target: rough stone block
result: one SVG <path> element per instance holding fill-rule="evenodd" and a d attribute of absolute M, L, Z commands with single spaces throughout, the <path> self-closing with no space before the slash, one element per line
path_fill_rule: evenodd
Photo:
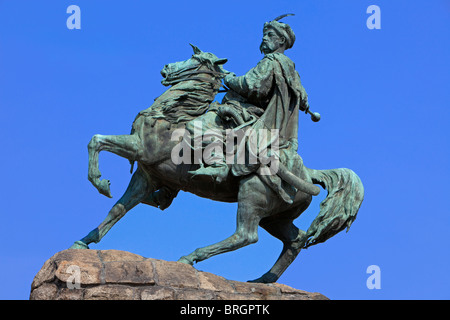
<path fill-rule="evenodd" d="M 311 293 L 293 288 L 283 284 L 270 284 L 250 283 L 228 280 L 222 277 L 206 272 L 199 271 L 189 265 L 177 262 L 147 258 L 128 252 L 116 250 L 98 250 L 70 249 L 59 252 L 45 262 L 42 268 L 36 275 L 32 283 L 30 296 L 30 300 L 322 300 L 327 298 L 319 293 Z M 78 276 L 74 275 L 74 270 L 71 266 L 78 267 Z"/>

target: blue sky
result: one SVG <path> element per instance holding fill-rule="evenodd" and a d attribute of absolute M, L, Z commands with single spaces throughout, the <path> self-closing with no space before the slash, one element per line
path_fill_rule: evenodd
<path fill-rule="evenodd" d="M 322 293 L 333 299 L 450 299 L 450 267 L 449 242 L 450 211 L 448 207 L 450 95 L 449 85 L 450 65 L 450 6 L 448 1 L 317 0 L 301 1 L 157 1 L 24 1 L 0 0 L 0 132 L 2 140 L 0 163 L 1 180 L 0 265 L 0 299 L 28 299 L 32 280 L 45 261 L 57 252 L 67 248 L 99 224 L 127 187 L 130 178 L 128 161 L 108 153 L 100 154 L 100 168 L 104 177 L 112 181 L 113 200 L 100 195 L 87 179 L 87 144 L 94 134 L 128 134 L 135 116 L 164 91 L 159 72 L 165 64 L 188 59 L 192 53 L 189 42 L 230 61 L 224 67 L 241 76 L 262 58 L 259 49 L 263 23 L 290 11 L 297 15 L 283 20 L 291 25 L 297 37 L 294 47 L 285 52 L 296 64 L 313 110 L 321 113 L 323 119 L 316 124 L 301 114 L 299 126 L 299 152 L 307 166 L 314 169 L 350 168 L 360 176 L 365 188 L 365 199 L 351 230 L 302 252 L 278 281 L 296 288 Z M 180 192 L 171 207 L 163 211 L 141 204 L 127 214 L 93 249 L 119 249 L 158 259 L 175 260 L 197 248 L 222 240 L 234 232 L 237 204 L 219 203 Z M 260 228 L 258 243 L 196 264 L 198 269 L 241 281 L 257 278 L 271 267 L 280 253 L 281 243 Z M 322 192 L 294 223 L 305 230 L 317 214 L 326 192 Z M 74 4 L 81 8 L 81 30 L 70 30 L 66 27 L 67 7 Z M 366 8 L 373 3 L 381 8 L 381 30 L 368 30 Z M 366 285 L 369 265 L 378 265 L 381 271 L 381 289 L 369 290 Z"/>

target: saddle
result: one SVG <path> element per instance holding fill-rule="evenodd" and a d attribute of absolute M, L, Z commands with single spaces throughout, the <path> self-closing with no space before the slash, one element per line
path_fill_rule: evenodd
<path fill-rule="evenodd" d="M 245 139 L 239 139 L 246 136 L 247 132 L 263 113 L 264 109 L 236 100 L 227 100 L 222 104 L 213 104 L 207 113 L 187 123 L 186 128 L 194 138 L 200 138 L 201 141 L 193 142 L 190 138 L 186 141 L 193 150 L 197 150 L 197 154 L 201 154 L 202 158 L 225 163 L 229 166 L 234 176 L 244 176 L 254 173 L 258 175 L 260 179 L 286 202 L 291 204 L 298 190 L 316 196 L 321 191 L 318 187 L 300 178 L 303 170 L 303 161 L 297 152 L 297 144 L 289 141 L 283 141 L 273 149 L 268 148 L 265 161 L 258 155 L 253 154 L 252 162 L 252 148 L 248 146 L 249 142 Z M 211 149 L 216 148 L 209 158 L 204 156 L 207 148 Z M 231 140 L 229 134 L 238 133 L 237 144 L 233 137 Z M 276 161 L 275 165 L 266 162 L 268 158 Z M 255 146 L 259 141 L 250 143 Z M 271 146 L 273 141 L 266 145 Z M 230 140 L 233 144 L 230 147 Z"/>

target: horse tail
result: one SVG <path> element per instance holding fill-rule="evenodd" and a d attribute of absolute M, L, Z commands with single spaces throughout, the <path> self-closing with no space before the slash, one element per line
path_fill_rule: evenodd
<path fill-rule="evenodd" d="M 364 190 L 363 185 L 360 179 L 352 170 L 344 168 L 325 170 L 318 170 L 310 169 L 305 167 L 314 184 L 318 184 L 328 191 L 328 196 L 320 203 L 320 211 L 318 215 L 307 230 L 304 248 L 323 242 L 327 240 L 341 231 L 347 228 L 347 232 L 355 219 L 364 197 Z"/>

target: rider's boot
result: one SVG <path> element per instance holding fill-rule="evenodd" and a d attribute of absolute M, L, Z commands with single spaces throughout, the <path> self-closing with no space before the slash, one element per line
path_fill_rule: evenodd
<path fill-rule="evenodd" d="M 148 197 L 143 200 L 142 199 L 142 203 L 153 206 L 160 209 L 160 210 L 164 210 L 170 206 L 173 200 L 177 195 L 179 190 L 177 190 L 171 189 L 165 186 L 162 187 L 162 188 L 156 191 L 151 193 Z"/>
<path fill-rule="evenodd" d="M 198 175 L 202 175 L 209 176 L 214 179 L 218 183 L 220 183 L 225 180 L 228 175 L 230 168 L 225 162 L 215 162 L 215 163 L 209 166 L 203 166 L 198 169 L 194 171 L 189 171 L 189 173 L 193 174 L 193 177 Z"/>

